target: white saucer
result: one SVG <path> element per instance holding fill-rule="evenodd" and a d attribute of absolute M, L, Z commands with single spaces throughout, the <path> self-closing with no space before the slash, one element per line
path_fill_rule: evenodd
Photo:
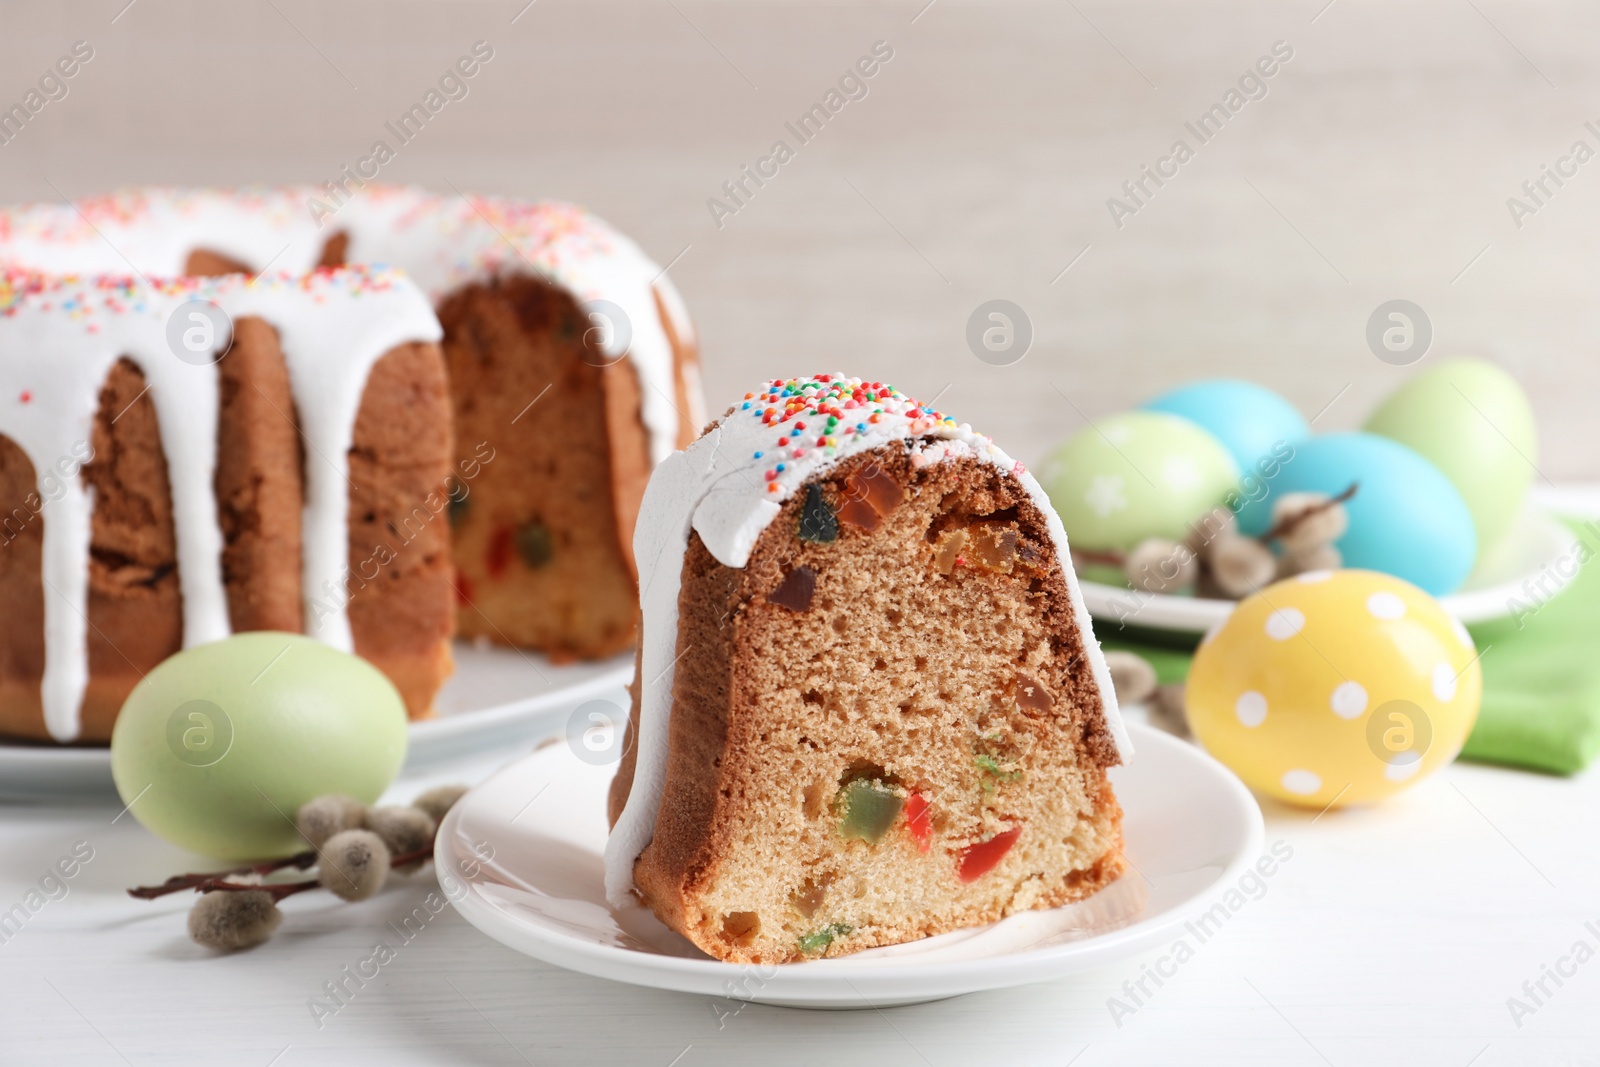
<path fill-rule="evenodd" d="M 560 716 L 584 701 L 621 688 L 631 680 L 634 659 L 631 653 L 600 661 L 555 665 L 537 653 L 458 642 L 453 651 L 457 667 L 436 698 L 436 717 L 410 724 L 406 768 L 412 768 L 488 746 L 517 731 L 526 735 L 555 726 Z M 115 793 L 108 747 L 67 747 L 0 741 L 0 799 L 52 799 Z"/>
<path fill-rule="evenodd" d="M 1541 582 L 1542 596 L 1547 599 L 1574 578 L 1578 570 L 1573 550 L 1578 536 L 1569 526 L 1541 507 L 1531 504 L 1492 556 L 1483 559 L 1458 592 L 1439 598 L 1442 607 L 1464 624 L 1488 622 L 1513 615 L 1517 601 L 1526 604 L 1530 596 L 1523 586 L 1530 578 Z M 1190 634 L 1203 634 L 1228 617 L 1237 603 L 1230 600 L 1142 593 L 1129 588 L 1082 580 L 1083 597 L 1100 637 L 1114 637 L 1120 625 Z"/>
<path fill-rule="evenodd" d="M 1054 910 L 1024 912 L 992 925 L 831 960 L 766 966 L 716 962 L 660 923 L 643 907 L 612 909 L 603 895 L 602 852 L 606 835 L 605 797 L 615 764 L 590 765 L 558 738 L 476 787 L 451 810 L 437 835 L 435 859 L 447 896 L 468 920 L 492 938 L 535 958 L 584 974 L 661 989 L 797 1007 L 861 1008 L 908 1004 L 1047 980 L 1112 963 L 1171 940 L 1258 860 L 1265 832 L 1255 799 L 1232 774 L 1196 747 L 1151 728 L 1129 724 L 1137 754 L 1128 767 L 1114 769 L 1111 778 L 1125 813 L 1126 855 L 1136 870 L 1085 902 Z"/>

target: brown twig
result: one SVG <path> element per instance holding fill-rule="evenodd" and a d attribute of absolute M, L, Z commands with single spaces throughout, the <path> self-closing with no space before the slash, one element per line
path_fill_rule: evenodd
<path fill-rule="evenodd" d="M 251 883 L 234 883 L 223 880 L 209 880 L 193 887 L 196 892 L 203 893 L 218 891 L 243 892 L 248 891 L 262 891 L 271 895 L 275 902 L 298 893 L 322 887 L 322 883 L 318 878 L 299 882 L 267 884 Z"/>
<path fill-rule="evenodd" d="M 1286 516 L 1259 537 L 1264 542 L 1281 538 L 1289 534 L 1310 517 L 1342 504 L 1352 498 L 1357 493 L 1359 482 L 1352 482 L 1348 488 L 1338 495 L 1327 500 L 1310 506 L 1292 515 Z"/>
<path fill-rule="evenodd" d="M 398 868 L 431 858 L 434 851 L 431 841 L 428 846 L 410 853 L 398 855 L 391 858 L 391 869 Z"/>
<path fill-rule="evenodd" d="M 263 875 L 286 869 L 306 870 L 316 864 L 318 853 L 312 849 L 284 859 L 243 866 L 225 871 L 175 875 L 159 886 L 144 886 L 132 888 L 127 891 L 132 897 L 148 900 L 186 890 L 193 890 L 197 892 L 262 890 L 273 894 L 275 900 L 320 886 L 320 880 L 274 884 L 229 882 L 230 877 L 241 875 Z M 430 846 L 412 852 L 391 857 L 390 868 L 394 869 L 431 858 L 434 850 L 430 841 Z"/>
<path fill-rule="evenodd" d="M 314 850 L 308 850 L 286 858 L 215 872 L 187 873 L 172 876 L 159 886 L 144 886 L 132 888 L 127 891 L 132 897 L 149 900 L 188 889 L 194 889 L 206 883 L 222 880 L 239 875 L 264 875 L 286 869 L 306 870 L 314 865 L 318 857 Z"/>

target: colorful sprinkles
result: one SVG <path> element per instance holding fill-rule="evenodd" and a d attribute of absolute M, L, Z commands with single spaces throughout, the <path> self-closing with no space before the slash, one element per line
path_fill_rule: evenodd
<path fill-rule="evenodd" d="M 776 379 L 769 382 L 763 392 L 747 393 L 738 408 L 774 431 L 773 455 L 800 461 L 812 450 L 820 450 L 825 458 L 833 456 L 841 447 L 889 417 L 906 419 L 913 435 L 930 435 L 941 429 L 958 429 L 954 420 L 898 391 L 892 385 L 834 374 L 821 374 L 808 378 Z M 769 494 L 783 491 L 777 480 L 787 467 L 779 461 L 763 472 Z M 756 461 L 765 458 L 765 449 L 751 454 Z"/>
<path fill-rule="evenodd" d="M 319 303 L 337 295 L 349 298 L 392 289 L 404 274 L 388 267 L 351 266 L 336 268 L 321 268 L 305 274 L 277 273 L 258 276 L 237 275 L 144 279 L 126 275 L 55 275 L 14 268 L 0 268 L 0 318 L 12 318 L 23 309 L 64 313 L 69 321 L 82 322 L 89 333 L 100 330 L 97 318 L 131 314 L 166 314 L 171 306 L 159 297 L 211 299 L 233 292 L 300 290 L 310 293 Z"/>
<path fill-rule="evenodd" d="M 447 271 L 446 291 L 465 280 L 533 269 L 564 280 L 581 264 L 610 260 L 620 253 L 618 237 L 609 227 L 574 204 L 560 201 L 528 201 L 487 196 L 434 194 L 410 187 L 368 183 L 360 188 L 360 199 L 383 214 L 383 228 L 395 237 L 421 236 L 430 255 Z M 131 188 L 66 204 L 51 202 L 0 208 L 0 245 L 91 246 L 145 229 L 193 223 L 221 203 L 287 238 L 311 236 L 319 245 L 324 235 L 310 207 L 314 201 L 330 211 L 339 201 L 323 188 L 295 186 L 250 186 L 224 189 Z M 606 296 L 599 290 L 575 294 L 584 300 Z M 330 231 L 338 228 L 338 217 L 325 221 Z M 11 246 L 8 253 L 17 258 L 20 250 Z"/>

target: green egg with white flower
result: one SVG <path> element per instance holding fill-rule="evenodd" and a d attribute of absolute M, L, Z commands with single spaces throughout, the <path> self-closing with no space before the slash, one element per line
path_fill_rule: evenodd
<path fill-rule="evenodd" d="M 189 851 L 226 860 L 254 860 L 288 855 L 306 847 L 295 828 L 294 815 L 302 804 L 322 794 L 340 793 L 369 804 L 377 800 L 398 774 L 407 748 L 407 716 L 402 698 L 388 678 L 368 662 L 303 635 L 254 631 L 185 650 L 163 661 L 136 686 L 121 709 L 111 737 L 111 763 L 116 787 L 132 815 L 158 836 Z"/>
<path fill-rule="evenodd" d="M 1060 517 L 1074 551 L 1124 555 L 1148 537 L 1182 541 L 1191 523 L 1211 508 L 1223 504 L 1237 489 L 1241 472 L 1224 444 L 1191 421 L 1161 412 L 1129 410 L 1085 427 L 1050 454 L 1041 468 L 1040 479 Z M 1122 584 L 1121 569 L 1110 565 L 1092 565 L 1083 569 L 1083 577 Z"/>

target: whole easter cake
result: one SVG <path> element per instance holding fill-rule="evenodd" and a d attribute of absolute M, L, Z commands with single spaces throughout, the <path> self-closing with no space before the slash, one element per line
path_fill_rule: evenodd
<path fill-rule="evenodd" d="M 0 639 L 1 734 L 103 741 L 131 678 L 176 649 L 242 629 L 304 630 L 370 656 L 401 688 L 412 716 L 426 715 L 449 668 L 449 631 L 544 651 L 556 658 L 607 656 L 633 643 L 638 609 L 631 531 L 650 468 L 692 437 L 701 422 L 692 326 L 669 280 L 633 243 L 575 207 L 367 185 L 364 189 L 150 190 L 0 211 L 0 262 L 16 273 L 0 324 L 0 500 L 7 542 L 41 538 L 42 563 L 13 550 L 0 566 L 17 584 Z M 192 370 L 164 317 L 188 299 L 211 301 L 227 313 L 219 343 L 232 346 L 211 373 Z M 383 381 L 384 338 L 426 346 L 392 382 Z M 374 630 L 423 630 L 387 654 L 363 638 L 363 617 Z M 26 442 L 51 419 L 69 419 L 75 436 L 43 448 Z M 77 499 L 80 468 L 93 491 L 70 516 L 53 502 L 58 492 Z M 39 605 L 39 587 L 81 584 L 89 591 Z M 364 487 L 356 473 L 390 464 L 399 480 Z M 331 528 L 349 514 L 349 547 L 333 551 Z M 411 282 L 383 271 L 332 269 L 347 263 L 402 267 Z M 328 336 L 316 324 L 324 312 L 340 315 L 348 328 Z M 323 389 L 332 367 L 350 375 L 337 396 Z M 100 600 L 111 592 L 134 602 L 118 617 Z M 171 601 L 154 617 L 138 601 L 150 595 Z M 88 605 L 79 624 L 55 618 Z M 281 295 L 269 310 L 257 307 L 267 290 Z M 386 298 L 366 301 L 377 278 Z M 349 467 L 349 482 L 323 475 Z"/>
<path fill-rule="evenodd" d="M 155 278 L 279 270 L 297 273 L 344 264 L 385 264 L 403 269 L 433 302 L 442 325 L 453 412 L 456 469 L 450 512 L 461 634 L 568 656 L 600 657 L 629 647 L 634 638 L 637 601 L 631 547 L 633 521 L 650 467 L 693 438 L 702 424 L 693 330 L 678 294 L 659 266 L 604 222 L 569 204 L 429 193 L 413 187 L 346 186 L 228 190 L 138 189 L 72 203 L 39 204 L 0 212 L 0 261 L 49 272 L 127 274 L 129 267 Z"/>
<path fill-rule="evenodd" d="M 986 438 L 883 384 L 827 375 L 769 383 L 736 404 L 696 442 L 658 467 L 647 489 L 635 540 L 643 593 L 642 634 L 626 752 L 611 789 L 606 869 L 607 896 L 620 905 L 635 891 L 662 921 L 720 960 L 767 963 L 832 956 L 928 936 L 1086 897 L 1122 873 L 1120 813 L 1106 771 L 1130 754 L 1103 657 L 1090 629 L 1059 522 L 1034 478 Z"/>

